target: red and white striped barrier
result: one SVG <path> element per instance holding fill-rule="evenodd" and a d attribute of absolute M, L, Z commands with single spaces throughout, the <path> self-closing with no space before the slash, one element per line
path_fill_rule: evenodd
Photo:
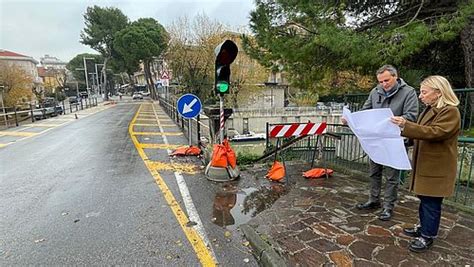
<path fill-rule="evenodd" d="M 326 129 L 327 125 L 325 121 L 321 123 L 305 123 L 283 124 L 279 125 L 277 124 L 269 126 L 269 138 L 290 137 L 295 136 L 297 137 L 307 135 L 320 135 L 326 133 Z"/>

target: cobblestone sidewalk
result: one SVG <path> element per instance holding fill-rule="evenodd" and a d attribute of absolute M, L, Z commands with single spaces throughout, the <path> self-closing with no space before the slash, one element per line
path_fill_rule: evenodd
<path fill-rule="evenodd" d="M 276 201 L 271 208 L 264 211 L 248 222 L 264 240 L 268 241 L 277 252 L 282 255 L 289 266 L 318 266 L 322 265 L 353 266 L 474 266 L 474 216 L 444 205 L 439 236 L 435 241 L 434 245 L 428 252 L 419 254 L 411 252 L 407 249 L 410 239 L 402 234 L 402 228 L 417 223 L 418 199 L 403 189 L 399 193 L 399 199 L 391 221 L 384 222 L 377 219 L 376 212 L 366 212 L 355 209 L 356 203 L 367 201 L 368 182 L 337 173 L 329 179 L 307 180 L 300 176 L 302 172 L 309 169 L 309 165 L 296 165 L 288 168 L 290 181 L 294 182 L 289 193 Z M 264 177 L 266 170 L 252 170 L 253 177 Z"/>

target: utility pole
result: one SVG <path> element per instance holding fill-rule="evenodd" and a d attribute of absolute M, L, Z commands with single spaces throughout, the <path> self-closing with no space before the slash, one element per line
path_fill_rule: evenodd
<path fill-rule="evenodd" d="M 95 70 L 97 83 L 99 90 L 99 94 L 102 94 L 102 90 L 101 85 L 102 83 L 100 78 L 99 80 L 98 70 L 97 66 L 101 65 L 105 65 L 103 64 L 95 64 Z"/>

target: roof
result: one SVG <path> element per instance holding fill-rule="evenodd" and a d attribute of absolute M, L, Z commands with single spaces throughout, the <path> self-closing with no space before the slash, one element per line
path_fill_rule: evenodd
<path fill-rule="evenodd" d="M 0 49 L 0 56 L 9 57 L 23 57 L 28 58 L 30 57 L 17 53 L 6 50 Z"/>
<path fill-rule="evenodd" d="M 0 49 L 0 59 L 4 60 L 19 61 L 29 61 L 36 65 L 39 62 L 32 57 L 24 55 L 10 51 L 2 49 Z"/>

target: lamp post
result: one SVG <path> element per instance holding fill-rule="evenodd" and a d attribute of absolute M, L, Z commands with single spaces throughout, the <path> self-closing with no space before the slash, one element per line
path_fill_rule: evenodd
<path fill-rule="evenodd" d="M 99 94 L 102 94 L 102 90 L 101 86 L 102 82 L 99 82 L 98 68 L 96 67 L 102 65 L 102 66 L 105 64 L 95 64 L 95 71 L 96 75 L 97 83 L 99 90 Z M 101 78 L 102 80 L 102 76 L 100 76 Z"/>
<path fill-rule="evenodd" d="M 86 81 L 86 89 L 89 96 L 90 94 L 90 90 L 89 86 L 88 77 L 87 67 L 86 60 L 96 60 L 93 58 L 89 58 L 83 57 L 83 61 L 85 77 Z"/>
<path fill-rule="evenodd" d="M 4 104 L 4 96 L 5 86 L 1 85 L 3 86 L 0 86 L 0 87 L 2 90 L 1 101 L 3 113 L 5 125 L 8 129 L 8 124 L 6 112 Z"/>

